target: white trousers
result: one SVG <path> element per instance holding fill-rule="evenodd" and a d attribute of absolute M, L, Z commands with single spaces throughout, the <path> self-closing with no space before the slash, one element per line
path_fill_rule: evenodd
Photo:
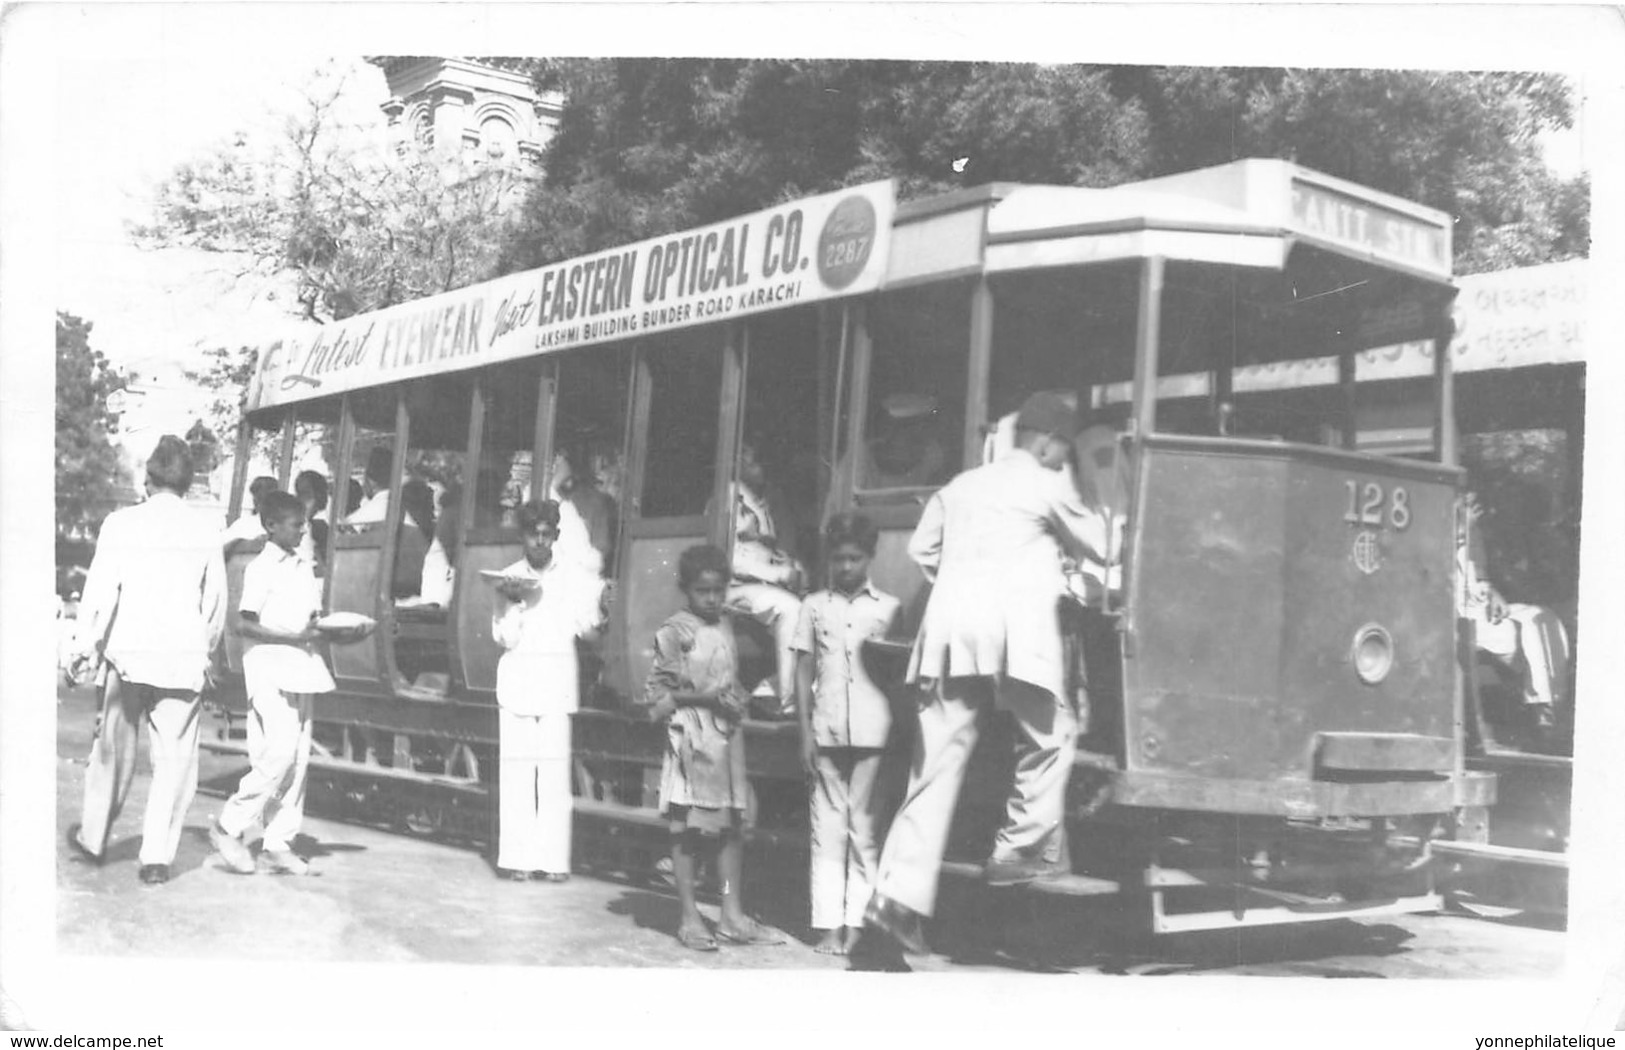
<path fill-rule="evenodd" d="M 810 799 L 810 846 L 811 926 L 822 930 L 844 926 L 861 927 L 874 886 L 881 848 L 876 833 L 881 808 L 877 790 L 883 752 L 874 748 L 819 748 L 816 761 L 816 775 Z"/>
<path fill-rule="evenodd" d="M 727 605 L 758 621 L 771 630 L 774 636 L 776 659 L 776 688 L 781 706 L 791 710 L 794 702 L 796 656 L 792 649 L 802 600 L 783 587 L 754 581 L 742 581 L 731 584 L 727 593 Z"/>
<path fill-rule="evenodd" d="M 926 916 L 933 915 L 943 857 L 966 766 L 979 737 L 978 715 L 993 703 L 995 687 L 992 677 L 964 677 L 940 681 L 936 696 L 920 713 L 910 778 L 904 800 L 894 817 L 882 851 L 875 892 Z M 1043 689 L 1015 679 L 1004 679 L 997 684 L 999 706 L 1014 713 L 1016 726 L 1016 764 L 1004 822 L 995 839 L 991 857 L 1003 861 L 1032 857 L 1053 863 L 1062 855 L 1065 794 L 1076 746 L 1077 719 L 1070 705 Z"/>
<path fill-rule="evenodd" d="M 506 869 L 566 874 L 571 870 L 572 797 L 571 792 L 571 724 L 569 714 L 521 715 L 499 708 L 498 835 L 497 866 Z"/>
<path fill-rule="evenodd" d="M 1481 617 L 1474 626 L 1477 647 L 1521 672 L 1524 701 L 1530 704 L 1554 704 L 1556 697 L 1555 681 L 1560 674 L 1567 674 L 1569 641 L 1561 620 L 1552 612 L 1542 607 L 1523 604 L 1508 604 L 1506 617 L 1497 624 Z"/>
<path fill-rule="evenodd" d="M 147 724 L 152 773 L 144 817 L 140 864 L 171 864 L 178 849 L 187 811 L 197 791 L 200 700 L 197 693 L 123 681 L 117 670 L 108 667 L 102 714 L 88 762 L 83 799 L 80 838 L 85 846 L 100 857 L 134 780 L 140 724 Z"/>
<path fill-rule="evenodd" d="M 251 768 L 220 813 L 219 824 L 229 835 L 240 835 L 256 821 L 264 821 L 263 849 L 288 850 L 302 825 L 313 726 L 311 694 L 289 693 L 263 683 L 250 682 L 250 712 L 246 731 Z"/>

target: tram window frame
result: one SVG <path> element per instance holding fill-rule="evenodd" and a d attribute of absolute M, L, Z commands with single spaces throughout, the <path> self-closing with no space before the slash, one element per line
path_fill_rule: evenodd
<path fill-rule="evenodd" d="M 863 316 L 864 336 L 857 341 L 856 368 L 851 399 L 852 427 L 846 450 L 854 502 L 859 506 L 918 503 L 921 496 L 945 485 L 962 467 L 962 439 L 970 403 L 973 344 L 972 325 L 974 280 L 955 280 L 925 284 L 884 292 L 869 299 Z M 938 416 L 933 436 L 942 448 L 942 464 L 930 480 L 915 484 L 873 486 L 867 477 L 870 458 L 868 454 L 884 404 L 877 381 L 877 362 L 885 357 L 896 375 L 920 374 L 914 369 L 892 362 L 898 334 L 910 344 L 958 361 L 957 374 L 950 374 L 948 383 L 924 393 L 936 400 L 930 413 Z M 905 308 L 935 321 L 949 338 L 939 339 L 910 325 L 900 314 Z M 933 311 L 924 296 L 940 296 L 946 301 Z M 889 390 L 885 398 L 911 392 L 900 390 Z M 928 370 L 934 377 L 941 374 L 940 366 Z"/>
<path fill-rule="evenodd" d="M 719 464 L 717 454 L 724 421 L 718 416 L 719 394 L 728 369 L 721 325 L 705 325 L 674 332 L 643 343 L 639 349 L 642 367 L 648 369 L 648 419 L 643 423 L 645 434 L 637 478 L 630 479 L 637 489 L 630 506 L 631 515 L 640 521 L 659 520 L 685 524 L 710 517 L 718 483 Z M 660 432 L 675 393 L 663 384 L 662 374 L 693 376 L 691 407 L 705 423 L 703 428 L 695 428 L 687 444 L 668 439 Z M 672 484 L 673 473 L 662 469 L 668 449 L 683 464 L 697 468 L 684 484 Z M 661 498 L 688 492 L 668 505 L 653 498 L 657 494 Z M 682 369 L 684 362 L 702 361 L 705 368 Z M 671 491 L 651 491 L 651 484 L 669 485 Z"/>
<path fill-rule="evenodd" d="M 465 464 L 465 475 L 470 465 L 474 473 L 463 494 L 467 512 L 463 521 L 465 542 L 480 544 L 519 543 L 517 508 L 538 491 L 539 456 L 547 451 L 550 416 L 555 395 L 555 360 L 551 357 L 535 357 L 504 363 L 481 371 L 476 384 L 481 398 L 478 461 Z M 486 498 L 496 477 L 504 472 L 488 460 L 493 451 L 493 437 L 502 434 L 501 449 L 507 463 L 494 503 Z"/>
<path fill-rule="evenodd" d="M 623 341 L 556 355 L 555 365 L 556 398 L 546 437 L 547 460 L 542 477 L 542 492 L 550 499 L 575 501 L 570 493 L 556 493 L 558 460 L 563 457 L 574 478 L 589 472 L 594 490 L 608 500 L 608 534 L 599 536 L 603 575 L 613 578 L 621 547 L 630 457 L 628 424 L 634 398 L 635 355 L 632 343 Z M 613 450 L 615 459 L 613 479 L 602 478 L 596 461 L 598 454 Z M 583 514 L 582 523 L 591 531 L 596 523 Z M 606 480 L 614 480 L 612 489 L 603 487 Z M 608 412 L 595 410 L 600 406 L 610 407 Z"/>

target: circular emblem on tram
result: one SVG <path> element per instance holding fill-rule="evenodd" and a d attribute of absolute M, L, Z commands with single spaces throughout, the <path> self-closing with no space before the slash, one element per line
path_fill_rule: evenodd
<path fill-rule="evenodd" d="M 820 278 L 827 287 L 838 290 L 852 283 L 864 269 L 871 255 L 876 233 L 877 217 L 873 204 L 863 195 L 853 195 L 842 200 L 827 217 L 819 237 L 817 262 Z"/>
<path fill-rule="evenodd" d="M 1372 530 L 1362 530 L 1353 538 L 1352 557 L 1357 568 L 1363 573 L 1369 575 L 1375 573 L 1381 566 L 1378 539 L 1376 532 Z"/>

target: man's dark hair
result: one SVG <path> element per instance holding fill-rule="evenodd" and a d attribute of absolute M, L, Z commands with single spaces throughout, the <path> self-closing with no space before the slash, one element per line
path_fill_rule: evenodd
<path fill-rule="evenodd" d="M 268 475 L 262 475 L 253 479 L 249 486 L 248 491 L 252 506 L 257 509 L 261 507 L 261 501 L 269 494 L 279 490 L 279 485 L 276 478 Z"/>
<path fill-rule="evenodd" d="M 177 495 L 183 495 L 190 489 L 193 478 L 193 468 L 189 448 L 180 437 L 165 434 L 161 437 L 146 464 L 146 477 L 155 486 L 171 491 Z"/>
<path fill-rule="evenodd" d="M 679 560 L 679 586 L 685 590 L 696 582 L 701 574 L 708 572 L 718 573 L 725 582 L 731 577 L 731 567 L 726 554 L 720 547 L 710 544 L 702 544 L 687 548 L 681 554 Z"/>
<path fill-rule="evenodd" d="M 543 526 L 557 529 L 560 522 L 560 508 L 558 503 L 552 499 L 540 500 L 532 499 L 518 508 L 518 524 L 522 533 L 532 532 Z"/>
<path fill-rule="evenodd" d="M 298 497 L 291 493 L 275 489 L 263 495 L 259 503 L 259 511 L 261 522 L 269 529 L 271 523 L 284 517 L 296 517 L 303 521 L 304 513 L 303 504 Z"/>
<path fill-rule="evenodd" d="M 315 510 L 325 509 L 328 501 L 329 491 L 327 480 L 321 473 L 311 470 L 306 470 L 299 473 L 295 480 L 294 493 L 301 498 L 308 496 L 315 500 Z"/>
<path fill-rule="evenodd" d="M 391 471 L 393 460 L 393 451 L 385 446 L 375 446 L 369 453 L 364 476 L 380 488 L 387 489 L 391 487 Z"/>
<path fill-rule="evenodd" d="M 425 539 L 432 542 L 435 528 L 435 499 L 432 488 L 424 481 L 414 478 L 406 481 L 402 486 L 400 494 L 400 505 L 403 513 L 410 516 L 422 533 Z"/>
<path fill-rule="evenodd" d="M 825 548 L 826 554 L 843 545 L 855 545 L 871 558 L 875 553 L 878 541 L 878 528 L 870 518 L 861 514 L 848 512 L 835 515 L 828 522 L 825 529 Z"/>

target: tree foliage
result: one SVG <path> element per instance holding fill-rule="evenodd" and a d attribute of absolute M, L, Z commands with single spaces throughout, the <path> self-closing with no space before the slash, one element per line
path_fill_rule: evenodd
<path fill-rule="evenodd" d="M 546 153 L 547 183 L 532 190 L 523 229 L 503 263 L 506 269 L 520 269 L 629 240 L 717 220 L 785 200 L 872 179 L 897 177 L 905 198 L 1003 179 L 1108 185 L 1132 178 L 1145 151 L 1146 122 L 1139 105 L 1113 98 L 1105 69 L 967 63 L 612 59 L 546 62 L 539 76 L 541 88 L 562 91 L 566 99 L 561 124 Z"/>
<path fill-rule="evenodd" d="M 200 159 L 183 163 L 157 188 L 152 222 L 134 231 L 139 241 L 155 246 L 186 245 L 248 259 L 250 268 L 266 276 L 292 276 L 299 316 L 324 323 L 490 278 L 506 230 L 509 200 L 519 192 L 520 180 L 511 170 L 418 142 L 392 142 L 379 115 L 353 112 L 353 80 L 367 71 L 329 64 L 311 77 L 273 134 L 239 133 Z"/>
<path fill-rule="evenodd" d="M 1456 218 L 1457 270 L 1474 272 L 1570 257 L 1587 251 L 1589 195 L 1584 179 L 1564 183 L 1545 169 L 1536 135 L 1573 123 L 1572 88 L 1557 75 L 1398 71 L 1059 66 L 977 63 L 609 59 L 542 62 L 538 84 L 566 95 L 561 125 L 546 153 L 547 183 L 532 190 L 523 227 L 503 260 L 505 270 L 521 269 L 630 240 L 709 222 L 788 199 L 874 178 L 897 177 L 903 199 L 998 180 L 1103 186 L 1255 156 L 1281 157 L 1448 211 Z"/>
<path fill-rule="evenodd" d="M 56 322 L 56 422 L 55 457 L 56 517 L 58 535 L 71 536 L 93 530 L 107 510 L 116 488 L 122 480 L 119 453 L 111 438 L 117 432 L 117 415 L 109 409 L 109 396 L 125 387 L 125 380 L 88 341 L 93 325 L 70 313 L 58 311 Z"/>

